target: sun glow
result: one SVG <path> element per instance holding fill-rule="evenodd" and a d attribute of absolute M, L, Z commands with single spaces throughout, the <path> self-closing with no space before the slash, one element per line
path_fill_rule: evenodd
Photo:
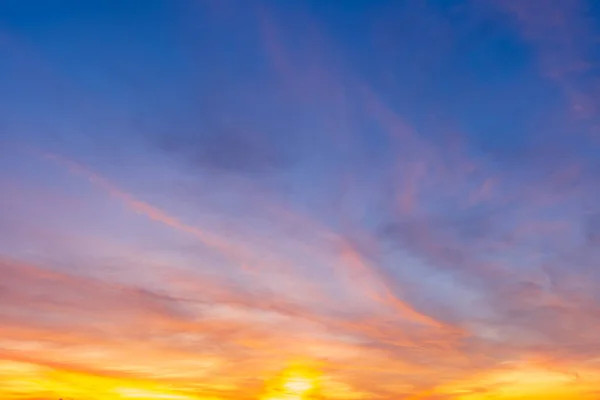
<path fill-rule="evenodd" d="M 312 398 L 318 388 L 319 375 L 317 371 L 309 367 L 296 365 L 287 368 L 268 384 L 264 394 L 260 400 L 303 400 Z"/>

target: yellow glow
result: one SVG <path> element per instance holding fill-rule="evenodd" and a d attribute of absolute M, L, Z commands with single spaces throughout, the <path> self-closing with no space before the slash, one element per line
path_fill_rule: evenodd
<path fill-rule="evenodd" d="M 271 383 L 267 385 L 265 393 L 261 398 L 263 400 L 302 400 L 311 398 L 310 396 L 317 390 L 319 374 L 316 370 L 305 366 L 298 365 L 294 365 L 285 369 L 282 373 L 275 377 Z"/>
<path fill-rule="evenodd" d="M 138 380 L 123 378 L 102 377 L 84 373 L 52 370 L 34 366 L 24 363 L 5 363 L 0 364 L 0 377 L 2 381 L 0 385 L 0 392 L 11 393 L 16 395 L 25 391 L 29 394 L 36 394 L 43 398 L 65 398 L 99 400 L 113 399 L 118 400 L 140 399 L 149 400 L 159 399 L 164 400 L 200 400 L 200 398 L 176 392 L 165 386 L 149 381 Z"/>
<path fill-rule="evenodd" d="M 589 379 L 579 379 L 573 374 L 563 371 L 553 370 L 529 363 L 524 362 L 481 374 L 466 380 L 438 387 L 434 390 L 413 396 L 409 400 L 422 400 L 434 395 L 451 395 L 453 399 L 462 400 L 484 400 L 490 398 L 491 392 L 483 392 L 473 391 L 474 387 L 486 387 L 493 388 L 493 397 L 504 400 L 518 400 L 522 399 L 535 400 L 550 400 L 592 399 L 591 394 L 595 390 L 598 374 L 594 371 L 581 369 L 582 374 Z"/>
<path fill-rule="evenodd" d="M 314 387 L 314 385 L 311 379 L 303 377 L 293 377 L 283 384 L 284 389 L 292 394 L 301 395 L 305 393 Z"/>
<path fill-rule="evenodd" d="M 0 398 L 14 400 L 27 398 L 46 399 L 105 400 L 228 400 L 238 398 L 236 394 L 201 396 L 191 388 L 175 390 L 175 385 L 121 376 L 110 377 L 77 372 L 56 370 L 33 364 L 0 360 Z M 560 371 L 533 364 L 523 363 L 503 367 L 476 375 L 413 395 L 410 400 L 423 400 L 437 396 L 449 396 L 457 400 L 485 400 L 493 396 L 499 400 L 573 400 L 592 400 L 600 375 L 595 369 L 579 369 L 577 374 L 569 373 L 570 369 Z M 307 400 L 319 398 L 336 399 L 367 399 L 373 397 L 371 393 L 358 391 L 342 382 L 321 374 L 318 369 L 304 365 L 294 364 L 274 374 L 260 393 L 245 393 L 247 399 L 274 400 Z M 210 385 L 211 390 L 228 391 L 235 387 L 215 382 Z M 489 391 L 478 391 L 479 387 L 489 388 Z"/>

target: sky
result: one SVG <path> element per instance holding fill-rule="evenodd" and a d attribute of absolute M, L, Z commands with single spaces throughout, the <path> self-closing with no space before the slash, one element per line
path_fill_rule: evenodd
<path fill-rule="evenodd" d="M 0 397 L 7 400 L 302 400 L 313 399 L 350 400 L 595 400 L 600 396 L 600 86 L 600 7 L 593 0 L 53 0 L 0 0 Z"/>

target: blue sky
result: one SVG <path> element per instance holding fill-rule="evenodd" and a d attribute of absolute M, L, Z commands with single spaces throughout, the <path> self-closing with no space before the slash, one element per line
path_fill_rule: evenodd
<path fill-rule="evenodd" d="M 233 1 L 30 1 L 3 1 L 0 8 L 0 270 L 6 289 L 0 292 L 0 323 L 8 327 L 0 336 L 0 370 L 8 382 L 27 368 L 30 382 L 48 382 L 44 387 L 0 384 L 0 391 L 12 400 L 87 395 L 90 399 L 127 398 L 122 385 L 190 399 L 269 398 L 270 383 L 294 373 L 321 379 L 317 394 L 324 398 L 415 398 L 475 400 L 494 394 L 498 398 L 591 399 L 599 372 L 594 331 L 598 326 L 598 149 L 597 7 L 590 1 Z M 107 390 L 94 396 L 86 387 L 68 384 L 74 373 L 100 380 Z M 288 365 L 301 359 L 313 366 L 310 373 Z M 74 349 L 57 365 L 56 348 Z"/>

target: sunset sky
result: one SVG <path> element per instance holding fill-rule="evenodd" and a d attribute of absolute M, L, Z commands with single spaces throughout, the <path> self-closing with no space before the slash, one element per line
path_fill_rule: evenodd
<path fill-rule="evenodd" d="M 575 0 L 0 0 L 0 398 L 4 400 L 481 400 L 598 400 L 600 391 L 600 1 Z"/>

